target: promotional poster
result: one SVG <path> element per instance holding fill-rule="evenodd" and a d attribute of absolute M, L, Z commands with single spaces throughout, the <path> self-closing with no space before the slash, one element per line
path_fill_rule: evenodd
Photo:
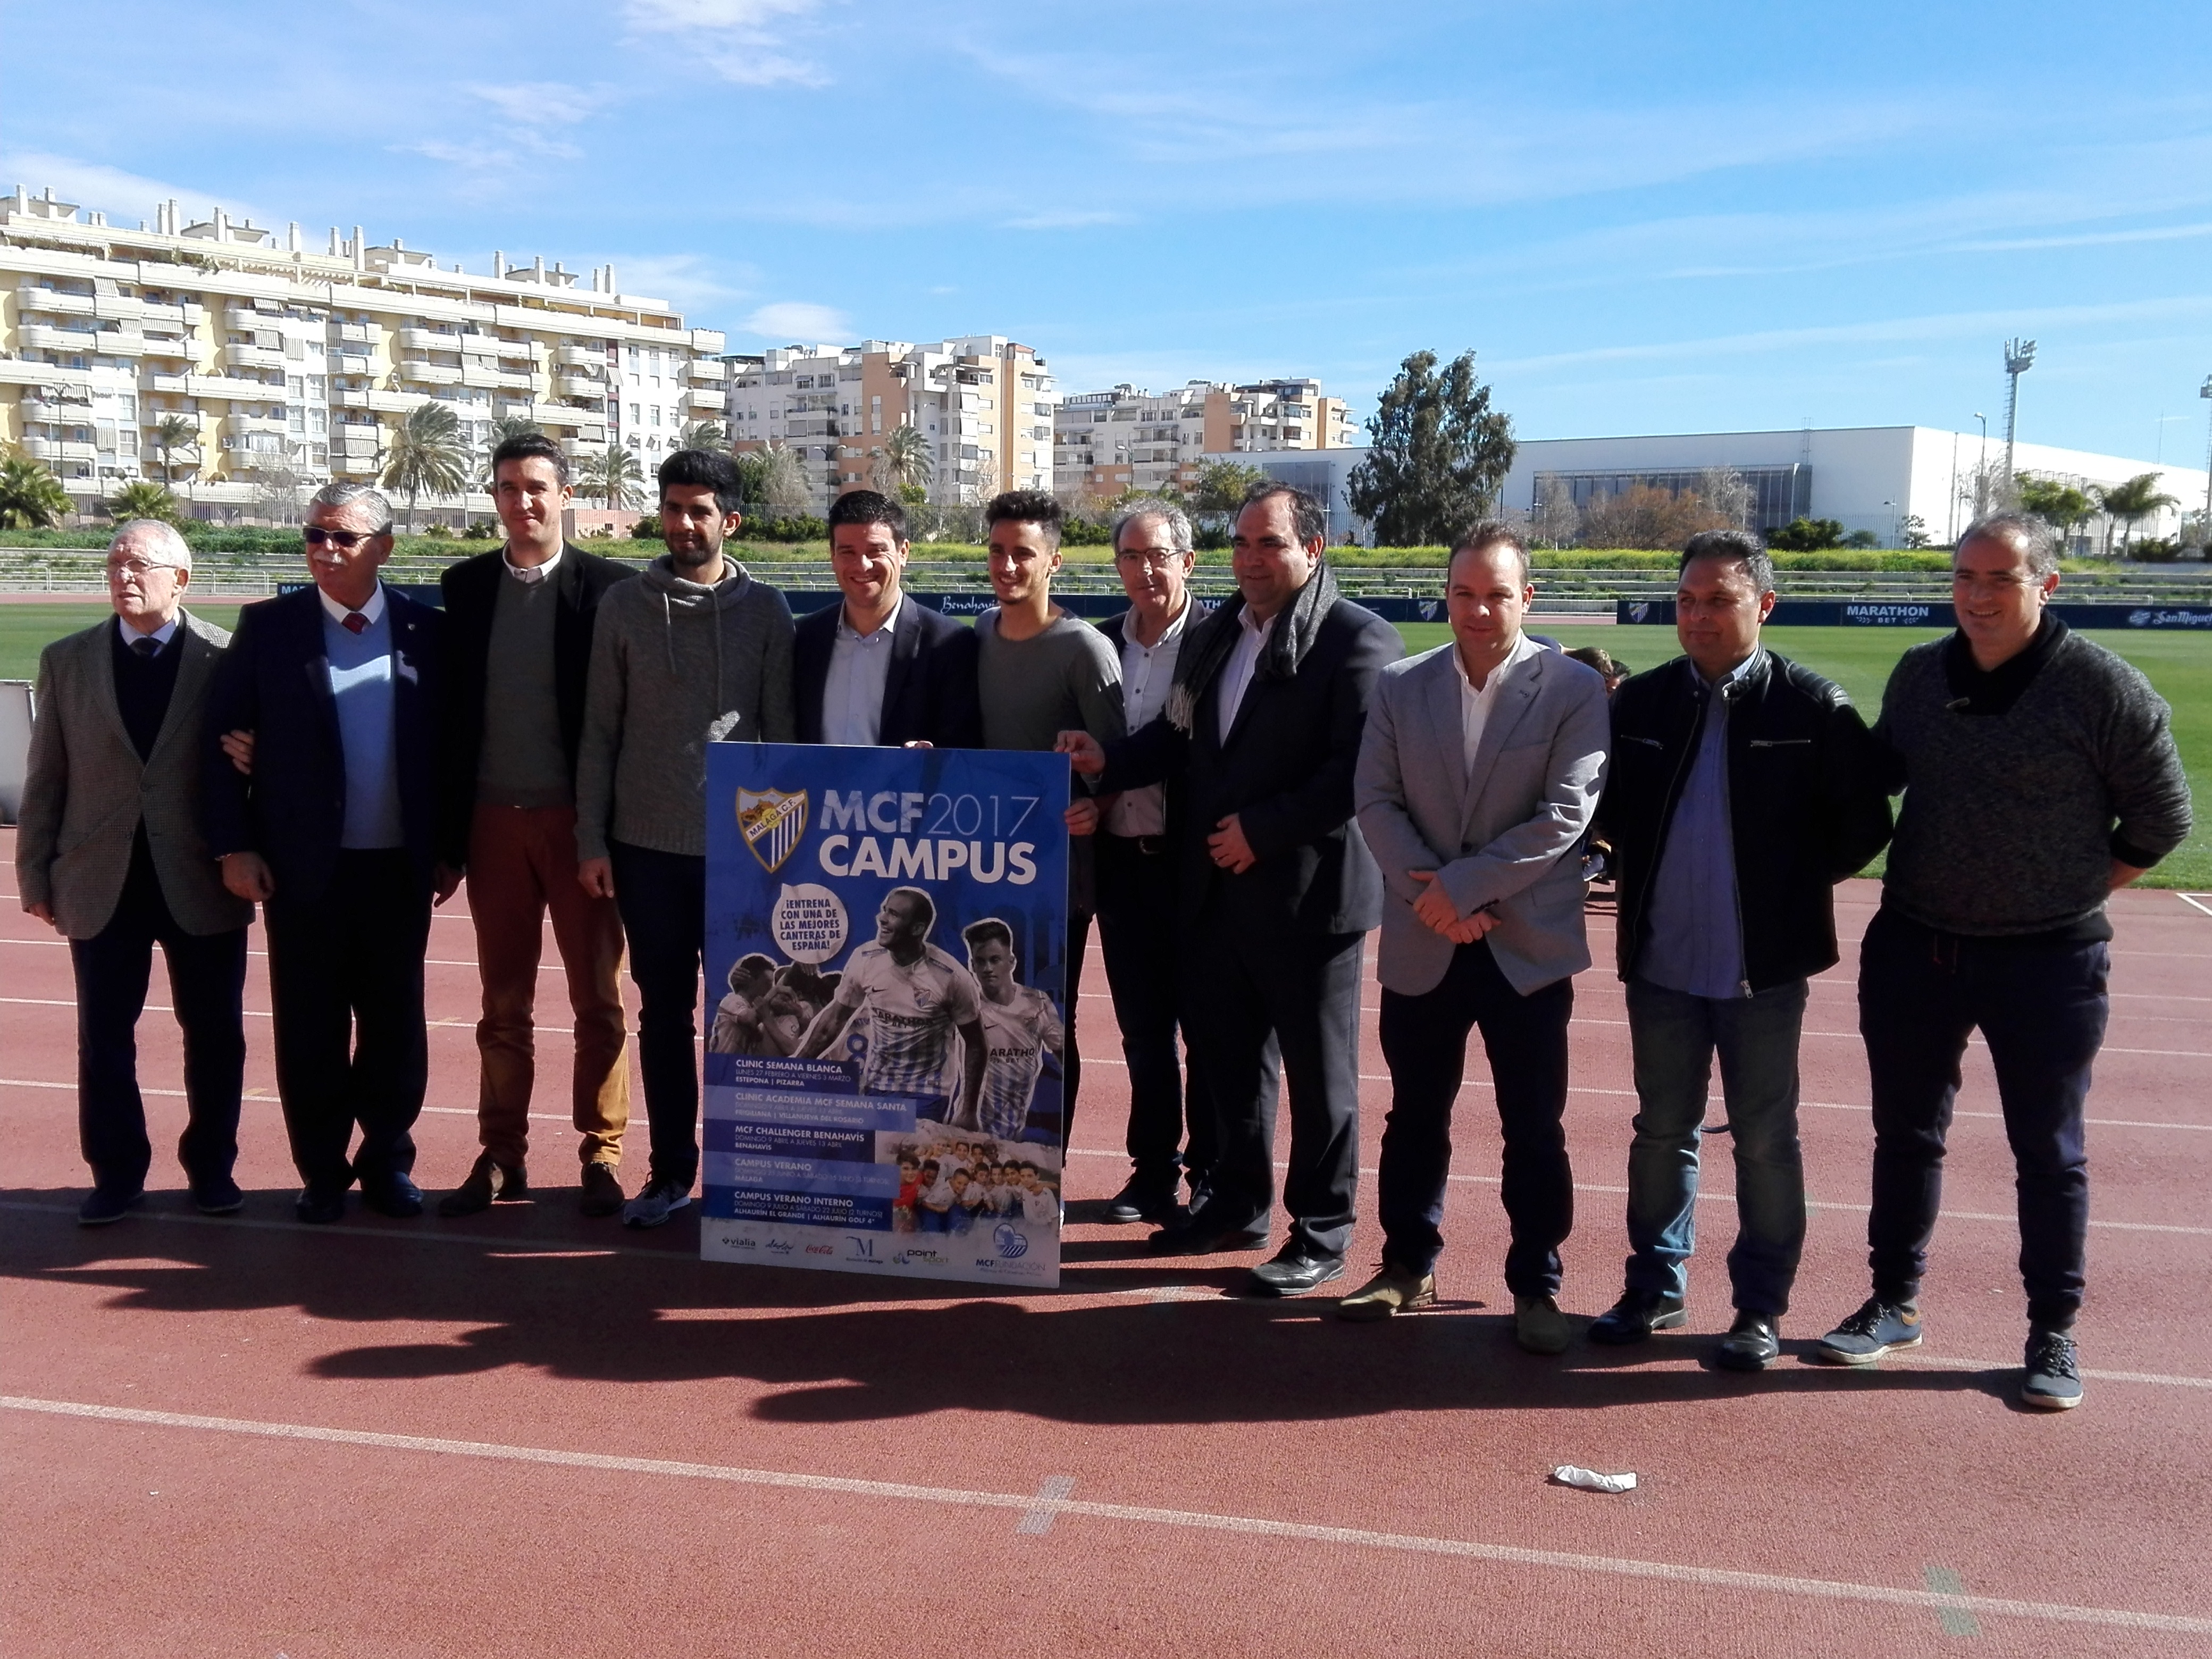
<path fill-rule="evenodd" d="M 702 1255 L 706 1259 L 1040 1287 L 1057 1285 L 1065 1115 L 1061 1068 L 1066 936 L 1068 762 L 1042 753 L 721 743 L 708 748 L 707 973 L 710 1012 L 705 1076 Z"/>

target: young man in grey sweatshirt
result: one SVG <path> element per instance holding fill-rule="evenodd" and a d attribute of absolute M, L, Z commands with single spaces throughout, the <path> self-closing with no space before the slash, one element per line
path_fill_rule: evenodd
<path fill-rule="evenodd" d="M 706 744 L 716 741 L 795 741 L 792 680 L 793 623 L 785 599 L 722 556 L 723 540 L 739 527 L 740 476 L 729 455 L 688 449 L 671 455 L 659 470 L 661 532 L 670 552 L 602 599 L 593 643 L 576 779 L 578 878 L 589 893 L 616 899 L 629 940 L 631 974 L 640 990 L 639 1051 L 650 1133 L 650 1170 L 645 1188 L 623 1207 L 627 1225 L 657 1226 L 689 1202 L 699 1162 L 696 1011 L 704 942 Z"/>
<path fill-rule="evenodd" d="M 2139 671 L 2045 612 L 2060 576 L 2049 526 L 2025 514 L 2002 513 L 1970 525 L 1954 555 L 1954 635 L 1906 651 L 1888 681 L 1875 737 L 1891 756 L 1890 790 L 1904 789 L 1879 910 L 1862 945 L 1859 1024 L 1869 1056 L 1875 1146 L 1869 1231 L 1873 1297 L 1817 1346 L 1832 1362 L 1861 1365 L 1922 1341 L 1918 1292 L 1940 1206 L 1943 1151 L 1970 1033 L 1980 1030 L 1994 1065 L 2007 1136 L 2014 1152 L 2029 1328 L 2021 1402 L 2063 1411 L 2082 1399 L 2071 1330 L 2082 1299 L 2088 1200 L 2084 1127 L 2087 1093 L 2109 1013 L 2107 897 L 2180 845 L 2191 829 L 2190 789 L 2169 727 L 2170 711 Z"/>

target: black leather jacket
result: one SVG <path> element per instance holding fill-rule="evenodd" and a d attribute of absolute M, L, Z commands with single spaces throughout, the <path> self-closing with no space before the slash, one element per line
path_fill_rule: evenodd
<path fill-rule="evenodd" d="M 1838 960 L 1833 917 L 1832 885 L 1863 868 L 1888 842 L 1893 824 L 1876 744 L 1840 686 L 1788 659 L 1766 651 L 1751 670 L 1731 686 L 1728 733 L 1729 806 L 1747 995 L 1820 972 Z M 1675 807 L 1698 747 L 1711 692 L 1686 657 L 1626 680 L 1612 702 L 1613 753 L 1597 823 L 1613 848 L 1619 896 L 1618 967 L 1624 981 L 1633 974 L 1645 939 L 1652 886 Z"/>

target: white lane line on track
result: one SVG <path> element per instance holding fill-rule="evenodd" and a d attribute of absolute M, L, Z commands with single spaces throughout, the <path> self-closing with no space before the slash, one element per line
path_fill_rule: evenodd
<path fill-rule="evenodd" d="M 1372 1549 L 1808 1599 L 1877 1604 L 2057 1624 L 2173 1633 L 2212 1634 L 2212 1618 L 1917 1589 L 1524 1547 L 1473 1540 L 1194 1510 L 1103 1503 L 1039 1493 L 997 1492 L 472 1441 L 183 1413 L 19 1396 L 0 1396 L 0 1410 L 119 1424 L 643 1475 L 968 1509 L 1013 1510 L 1020 1512 Z"/>
<path fill-rule="evenodd" d="M 2212 906 L 2203 902 L 2212 898 L 2212 893 L 2177 892 L 2174 896 L 2196 910 L 2208 916 L 2212 916 Z"/>

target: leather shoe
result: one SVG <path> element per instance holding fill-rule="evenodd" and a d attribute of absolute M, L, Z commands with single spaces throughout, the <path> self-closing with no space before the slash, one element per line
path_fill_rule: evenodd
<path fill-rule="evenodd" d="M 345 1212 L 345 1190 L 341 1188 L 318 1187 L 311 1185 L 303 1189 L 295 1202 L 295 1216 L 301 1222 L 315 1224 L 335 1223 L 342 1219 Z"/>
<path fill-rule="evenodd" d="M 438 1212 L 441 1217 L 454 1218 L 477 1213 L 489 1207 L 495 1200 L 513 1201 L 528 1197 L 527 1179 L 523 1165 L 502 1166 L 489 1153 L 480 1154 L 461 1186 L 439 1201 Z"/>
<path fill-rule="evenodd" d="M 1341 1277 L 1346 1266 L 1342 1255 L 1313 1255 L 1297 1245 L 1285 1246 L 1277 1255 L 1253 1268 L 1248 1288 L 1250 1293 L 1262 1296 L 1287 1297 L 1301 1295 Z"/>
<path fill-rule="evenodd" d="M 1744 1371 L 1762 1371 L 1780 1355 L 1778 1321 L 1770 1315 L 1741 1311 L 1716 1352 L 1716 1363 L 1724 1369 Z"/>
<path fill-rule="evenodd" d="M 614 1165 L 602 1161 L 594 1161 L 584 1164 L 581 1174 L 581 1194 L 579 1204 L 580 1212 L 586 1217 L 603 1218 L 618 1213 L 626 1200 Z"/>
<path fill-rule="evenodd" d="M 1146 1220 L 1166 1226 L 1175 1226 L 1188 1217 L 1176 1198 L 1172 1180 L 1164 1187 L 1152 1181 L 1133 1177 L 1102 1209 L 1101 1220 L 1122 1225 Z"/>
<path fill-rule="evenodd" d="M 1570 1335 L 1568 1322 L 1552 1296 L 1515 1296 L 1516 1341 L 1528 1353 L 1549 1356 L 1563 1353 L 1568 1346 Z"/>
<path fill-rule="evenodd" d="M 1187 1220 L 1153 1233 L 1147 1240 L 1148 1249 L 1163 1255 L 1200 1255 L 1263 1249 L 1267 1238 L 1264 1229 L 1224 1226 L 1198 1212 Z"/>
<path fill-rule="evenodd" d="M 192 1202 L 199 1213 L 209 1216 L 223 1216 L 237 1213 L 243 1206 L 243 1194 L 234 1181 L 228 1175 L 194 1180 L 190 1188 Z"/>
<path fill-rule="evenodd" d="M 1687 1322 L 1683 1298 L 1633 1288 L 1626 1291 L 1614 1306 L 1593 1322 L 1588 1333 L 1592 1342 L 1603 1346 L 1628 1346 L 1646 1340 L 1655 1331 L 1680 1328 Z"/>
<path fill-rule="evenodd" d="M 1400 1313 L 1434 1308 L 1437 1304 L 1434 1274 L 1413 1274 L 1385 1260 L 1380 1270 L 1366 1285 L 1338 1302 L 1336 1317 L 1350 1322 L 1363 1322 L 1379 1321 Z"/>
<path fill-rule="evenodd" d="M 88 1227 L 106 1225 L 118 1220 L 143 1200 L 144 1194 L 143 1187 L 126 1191 L 119 1189 L 103 1189 L 96 1187 L 81 1204 L 76 1216 L 81 1225 Z"/>
<path fill-rule="evenodd" d="M 391 1218 L 411 1218 L 421 1215 L 423 1207 L 421 1190 L 405 1171 L 392 1170 L 362 1179 L 362 1185 L 365 1203 L 376 1212 Z"/>

